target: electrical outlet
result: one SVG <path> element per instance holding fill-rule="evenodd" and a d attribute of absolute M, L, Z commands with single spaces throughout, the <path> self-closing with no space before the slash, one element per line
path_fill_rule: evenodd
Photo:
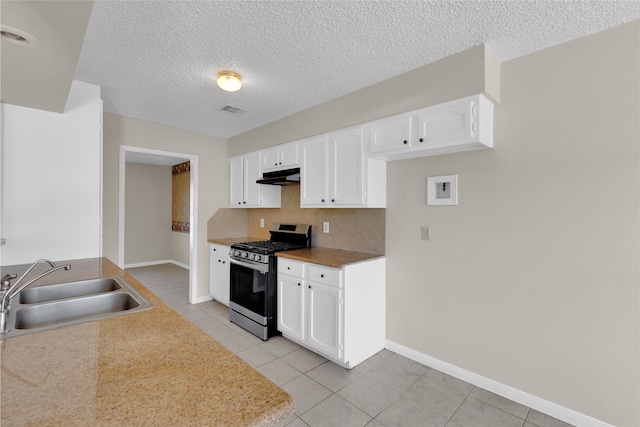
<path fill-rule="evenodd" d="M 323 222 L 323 233 L 329 233 L 329 222 Z"/>
<path fill-rule="evenodd" d="M 421 231 L 422 240 L 430 240 L 430 227 L 428 226 L 422 226 Z"/>
<path fill-rule="evenodd" d="M 264 219 L 260 219 L 260 227 L 263 228 L 264 228 Z"/>

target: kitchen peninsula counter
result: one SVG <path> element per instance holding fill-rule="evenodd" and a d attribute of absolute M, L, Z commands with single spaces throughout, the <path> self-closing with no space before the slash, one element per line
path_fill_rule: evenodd
<path fill-rule="evenodd" d="M 278 257 L 285 258 L 322 265 L 335 268 L 341 268 L 347 265 L 371 260 L 384 257 L 384 255 L 349 251 L 337 249 L 317 247 L 278 252 L 274 255 Z"/>
<path fill-rule="evenodd" d="M 156 306 L 149 310 L 71 326 L 4 339 L 1 343 L 1 405 L 2 409 L 1 422 L 2 427 L 29 425 L 50 426 L 166 426 L 194 425 L 201 426 L 272 426 L 292 413 L 295 406 L 292 397 L 220 344 L 170 308 L 132 277 L 104 258 L 71 261 L 72 271 L 52 274 L 58 282 L 114 275 L 122 277 Z"/>

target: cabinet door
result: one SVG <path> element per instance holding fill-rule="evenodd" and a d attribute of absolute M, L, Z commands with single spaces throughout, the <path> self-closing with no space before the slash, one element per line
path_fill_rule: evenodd
<path fill-rule="evenodd" d="M 286 168 L 292 168 L 298 166 L 299 162 L 298 143 L 298 142 L 285 144 L 279 147 L 279 167 Z"/>
<path fill-rule="evenodd" d="M 277 170 L 279 165 L 279 147 L 273 147 L 265 150 L 261 150 L 260 154 L 262 171 L 264 172 L 272 170 Z"/>
<path fill-rule="evenodd" d="M 331 356 L 338 358 L 342 358 L 342 341 L 341 337 L 343 313 L 342 311 L 341 292 L 338 288 L 332 286 L 328 286 L 314 282 L 309 282 L 307 286 L 307 307 L 308 329 L 307 341 L 310 346 Z"/>
<path fill-rule="evenodd" d="M 210 292 L 212 297 L 216 300 L 228 306 L 229 305 L 230 291 L 230 279 L 229 248 L 228 246 L 218 245 L 211 245 L 210 254 Z"/>
<path fill-rule="evenodd" d="M 230 207 L 242 207 L 242 203 L 244 198 L 243 173 L 244 166 L 243 161 L 243 156 L 230 158 Z"/>
<path fill-rule="evenodd" d="M 419 130 L 419 137 L 424 141 L 417 145 L 426 147 L 454 142 L 458 144 L 474 136 L 475 129 L 474 118 L 475 109 L 471 100 L 443 107 L 429 109 L 419 114 L 418 120 Z"/>
<path fill-rule="evenodd" d="M 260 159 L 260 152 L 254 152 L 243 156 L 244 162 L 244 171 L 243 175 L 244 179 L 244 195 L 243 206 L 259 206 L 260 204 L 261 186 L 255 182 L 257 179 L 261 178 Z"/>
<path fill-rule="evenodd" d="M 330 191 L 330 204 L 337 206 L 364 206 L 365 202 L 364 173 L 364 152 L 363 127 L 358 127 L 337 132 L 330 135 L 331 158 L 330 179 L 331 184 Z"/>
<path fill-rule="evenodd" d="M 312 138 L 301 142 L 301 172 L 300 195 L 302 207 L 323 206 L 327 204 L 327 144 L 325 135 L 320 137 Z"/>
<path fill-rule="evenodd" d="M 300 340 L 304 340 L 304 284 L 302 278 L 278 274 L 277 304 L 278 330 Z"/>
<path fill-rule="evenodd" d="M 413 130 L 414 116 L 409 115 L 366 127 L 365 133 L 369 144 L 369 149 L 371 153 L 377 153 L 396 150 L 406 148 L 411 146 L 415 143 L 414 139 Z"/>

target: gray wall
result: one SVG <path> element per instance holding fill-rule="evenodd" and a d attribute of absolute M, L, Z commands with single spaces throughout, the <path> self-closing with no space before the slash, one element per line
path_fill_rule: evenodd
<path fill-rule="evenodd" d="M 640 425 L 640 237 L 639 168 L 640 122 L 640 20 L 501 64 L 500 104 L 495 109 L 495 149 L 388 163 L 387 254 L 387 339 L 507 385 L 603 421 L 620 426 Z M 387 81 L 230 139 L 229 150 L 234 155 L 329 130 L 379 113 L 393 84 Z M 491 86 L 474 78 L 471 85 L 443 61 L 416 71 L 430 76 L 432 87 L 414 87 L 420 96 L 411 98 L 402 82 L 393 82 L 406 101 L 391 97 L 387 112 L 393 114 L 410 105 L 415 108 L 444 101 L 443 94 L 456 95 L 459 87 L 491 90 Z M 426 177 L 458 173 L 460 206 L 426 206 Z M 431 241 L 420 241 L 420 225 L 431 226 Z"/>
<path fill-rule="evenodd" d="M 172 172 L 170 166 L 165 166 L 131 163 L 126 163 L 125 184 L 125 265 L 172 259 L 171 219 L 172 199 Z"/>

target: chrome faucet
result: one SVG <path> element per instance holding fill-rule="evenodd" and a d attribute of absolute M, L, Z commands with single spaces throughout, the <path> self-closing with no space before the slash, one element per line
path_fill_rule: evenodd
<path fill-rule="evenodd" d="M 11 309 L 11 300 L 24 289 L 45 276 L 58 270 L 63 269 L 67 271 L 71 268 L 71 264 L 62 265 L 58 266 L 50 260 L 40 259 L 33 263 L 19 279 L 11 285 L 10 281 L 18 276 L 14 273 L 8 274 L 2 277 L 2 284 L 0 306 L 0 333 L 4 333 L 8 331 L 7 322 L 8 316 Z M 35 267 L 41 263 L 47 263 L 52 267 L 34 278 L 24 283 L 22 283 L 25 278 L 31 271 Z"/>

